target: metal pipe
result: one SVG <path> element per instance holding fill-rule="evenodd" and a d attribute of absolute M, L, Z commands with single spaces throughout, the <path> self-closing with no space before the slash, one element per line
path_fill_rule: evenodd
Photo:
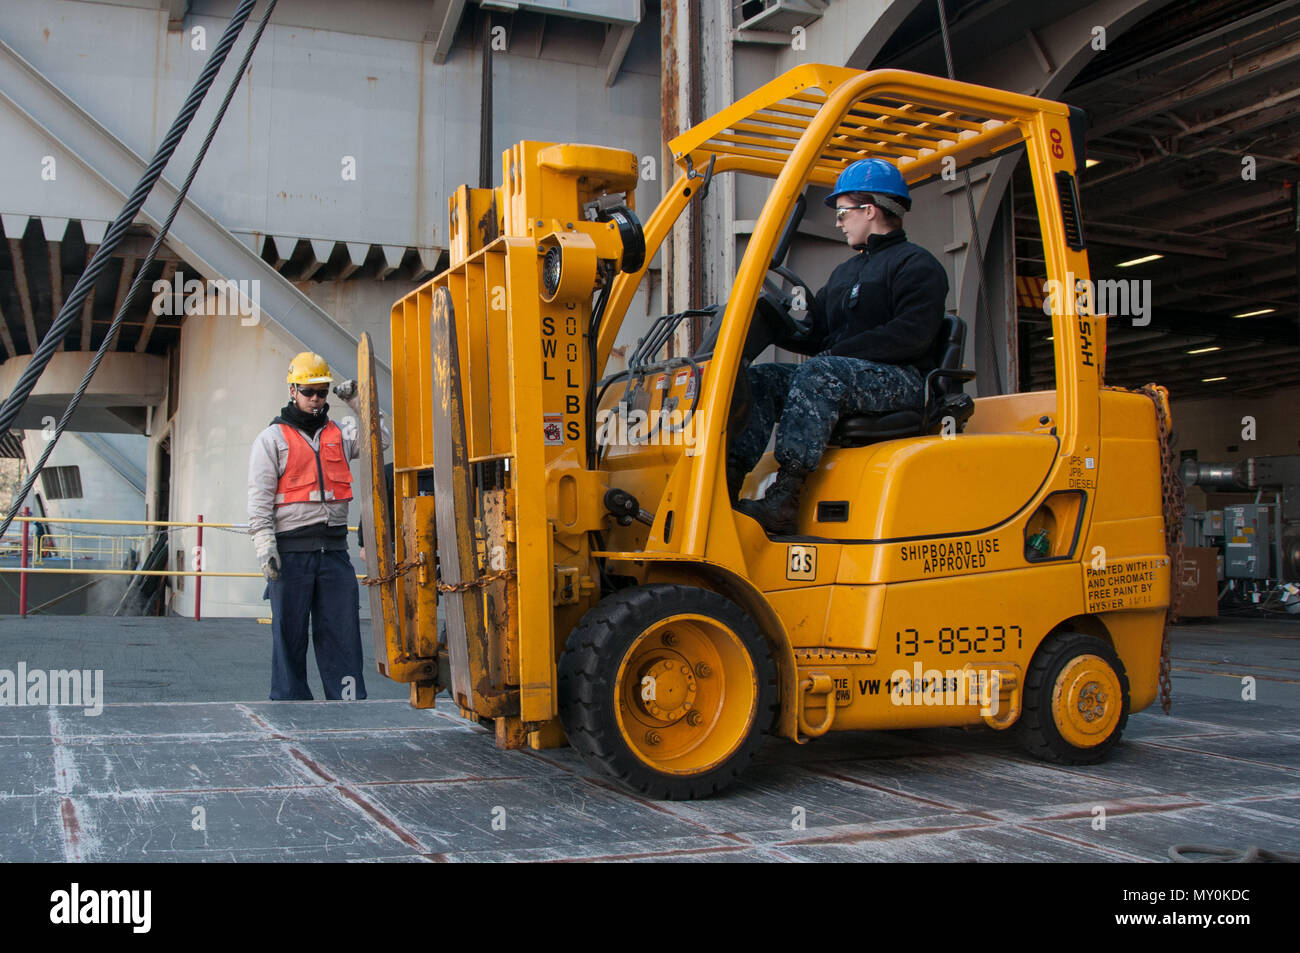
<path fill-rule="evenodd" d="M 99 579 L 94 579 L 89 582 L 69 590 L 42 604 L 32 608 L 30 611 L 34 613 L 38 613 L 60 602 L 69 597 L 85 590 L 98 584 L 103 580 Z"/>
<path fill-rule="evenodd" d="M 22 572 L 20 576 L 20 587 L 19 604 L 20 616 L 26 618 L 28 609 L 28 578 L 26 572 Z M 29 542 L 30 528 L 28 522 L 24 521 L 22 531 L 21 567 L 25 570 L 29 565 Z M 24 517 L 30 516 L 30 507 L 24 507 Z"/>
<path fill-rule="evenodd" d="M 200 513 L 197 517 L 197 540 L 195 564 L 196 573 L 194 619 L 197 622 L 201 620 L 202 572 L 205 554 L 203 547 L 203 517 Z"/>
<path fill-rule="evenodd" d="M 196 527 L 200 523 L 195 521 L 159 521 L 137 520 L 119 520 L 88 518 L 68 518 L 30 517 L 15 517 L 14 522 L 33 522 L 42 521 L 56 523 L 68 523 L 110 525 L 166 526 L 173 527 Z M 220 523 L 214 524 L 209 522 L 203 525 L 212 528 L 225 528 L 244 529 L 248 528 L 248 523 Z"/>
<path fill-rule="evenodd" d="M 0 566 L 0 573 L 26 573 L 32 575 L 60 574 L 101 575 L 177 576 L 196 576 L 200 574 L 195 571 L 161 570 L 120 570 L 77 568 L 73 569 L 53 568 L 23 568 L 19 566 Z M 259 572 L 223 572 L 205 571 L 201 574 L 206 577 L 251 578 L 262 578 L 263 574 Z M 355 578 L 359 580 L 366 577 L 362 574 L 357 574 Z"/>
<path fill-rule="evenodd" d="M 96 519 L 92 518 L 55 518 L 23 515 L 14 518 L 13 522 L 44 522 L 65 524 L 132 525 L 172 527 L 198 527 L 199 521 L 164 521 Z M 248 529 L 248 523 L 218 523 L 204 522 L 203 525 L 209 528 L 238 529 Z M 355 532 L 358 527 L 350 524 L 347 528 L 351 532 Z"/>
<path fill-rule="evenodd" d="M 483 19 L 480 106 L 479 169 L 479 188 L 489 189 L 493 187 L 493 170 L 494 166 L 493 143 L 494 121 L 492 96 L 494 83 L 493 82 L 492 17 L 489 11 L 483 10 L 482 15 Z"/>
<path fill-rule="evenodd" d="M 1249 490 L 1252 486 L 1240 463 L 1203 462 L 1189 459 L 1180 466 L 1180 476 L 1185 485 L 1191 486 L 1195 485 L 1220 490 Z"/>
<path fill-rule="evenodd" d="M 1282 514 L 1283 504 L 1283 490 L 1278 488 L 1275 492 L 1274 533 L 1275 567 L 1276 579 L 1280 582 L 1286 581 L 1284 571 L 1282 538 L 1283 526 Z"/>
<path fill-rule="evenodd" d="M 165 576 L 198 576 L 197 571 L 163 570 L 131 570 L 76 568 L 72 569 L 35 567 L 24 570 L 19 567 L 0 567 L 0 573 L 18 573 L 25 572 L 32 575 L 56 574 Z M 262 572 L 203 572 L 205 577 L 261 578 Z"/>

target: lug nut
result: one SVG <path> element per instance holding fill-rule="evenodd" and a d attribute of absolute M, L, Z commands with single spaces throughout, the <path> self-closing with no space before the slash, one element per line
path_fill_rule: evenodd
<path fill-rule="evenodd" d="M 649 731 L 646 733 L 645 740 L 652 745 L 656 745 L 660 743 L 662 739 L 658 732 L 653 731 Z"/>
<path fill-rule="evenodd" d="M 675 645 L 677 640 L 675 635 L 670 631 L 665 631 L 662 636 L 662 641 L 664 645 L 670 646 Z"/>
<path fill-rule="evenodd" d="M 688 713 L 686 719 L 688 725 L 695 727 L 699 726 L 702 722 L 703 719 L 701 713 L 693 710 Z"/>
<path fill-rule="evenodd" d="M 712 674 L 712 669 L 707 663 L 701 662 L 696 665 L 695 670 L 696 675 L 701 678 L 709 678 Z"/>

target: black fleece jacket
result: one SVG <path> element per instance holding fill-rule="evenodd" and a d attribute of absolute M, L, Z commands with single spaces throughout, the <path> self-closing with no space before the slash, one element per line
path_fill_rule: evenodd
<path fill-rule="evenodd" d="M 827 353 L 885 363 L 914 366 L 923 374 L 934 367 L 931 352 L 943 318 L 949 281 L 942 265 L 928 250 L 907 241 L 903 229 L 896 229 L 886 234 L 872 234 L 860 253 L 837 267 L 810 306 L 811 332 L 806 340 L 782 345 L 806 356 Z"/>

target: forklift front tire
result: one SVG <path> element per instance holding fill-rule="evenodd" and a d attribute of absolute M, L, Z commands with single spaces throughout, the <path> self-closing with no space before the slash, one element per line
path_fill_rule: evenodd
<path fill-rule="evenodd" d="M 1102 760 L 1118 741 L 1126 724 L 1130 706 L 1129 683 L 1122 663 L 1109 643 L 1095 636 L 1067 631 L 1049 636 L 1034 656 L 1027 673 L 1022 712 L 1018 728 L 1020 745 L 1030 754 L 1041 759 L 1064 764 L 1090 764 Z"/>
<path fill-rule="evenodd" d="M 687 586 L 656 584 L 621 590 L 590 610 L 571 634 L 559 664 L 559 710 L 569 742 L 587 762 L 636 792 L 660 799 L 690 799 L 710 796 L 729 784 L 751 760 L 774 722 L 778 705 L 776 667 L 769 648 L 756 624 L 735 603 L 712 591 Z"/>

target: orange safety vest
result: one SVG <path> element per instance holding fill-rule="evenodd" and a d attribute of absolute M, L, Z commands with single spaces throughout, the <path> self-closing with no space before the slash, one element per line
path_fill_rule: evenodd
<path fill-rule="evenodd" d="M 318 453 L 297 429 L 287 424 L 280 424 L 289 451 L 284 472 L 279 478 L 275 499 L 276 506 L 292 503 L 330 501 L 347 501 L 352 499 L 351 474 L 344 452 L 342 434 L 337 424 L 330 420 L 320 431 Z"/>

